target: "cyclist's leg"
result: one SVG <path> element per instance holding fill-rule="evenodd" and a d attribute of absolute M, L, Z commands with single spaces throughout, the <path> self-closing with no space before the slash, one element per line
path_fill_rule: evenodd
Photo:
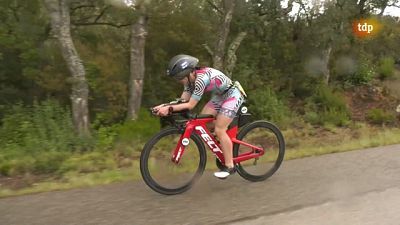
<path fill-rule="evenodd" d="M 236 170 L 233 163 L 233 154 L 232 147 L 233 145 L 230 138 L 226 132 L 227 128 L 232 121 L 234 119 L 224 113 L 224 109 L 222 107 L 221 112 L 217 114 L 217 118 L 215 122 L 215 132 L 218 138 L 219 138 L 221 149 L 222 149 L 225 161 L 225 165 L 226 167 L 221 169 L 220 171 L 214 173 L 214 174 L 217 178 L 224 179 L 235 172 Z"/>
<path fill-rule="evenodd" d="M 229 168 L 234 168 L 233 159 L 233 154 L 232 147 L 233 145 L 230 138 L 226 132 L 229 125 L 235 117 L 238 110 L 242 103 L 243 103 L 244 99 L 238 90 L 233 90 L 230 94 L 226 96 L 226 99 L 222 102 L 220 111 L 218 112 L 217 117 L 215 123 L 215 132 L 218 137 L 220 141 L 222 150 L 224 154 L 225 161 L 225 165 Z M 230 174 L 233 171 L 231 170 L 225 171 L 224 175 L 219 176 L 215 175 L 220 178 L 224 178 Z"/>
<path fill-rule="evenodd" d="M 211 103 L 211 99 L 203 108 L 201 112 L 201 114 L 211 114 L 215 116 L 216 116 L 219 110 L 219 108 L 214 106 L 214 105 L 215 104 Z"/>
<path fill-rule="evenodd" d="M 201 114 L 210 114 L 216 116 L 220 109 L 220 105 L 221 100 L 217 97 L 219 96 L 213 96 L 209 102 L 204 106 L 201 112 Z M 214 131 L 215 124 L 214 122 L 212 123 L 207 124 L 207 128 L 212 132 Z"/>
<path fill-rule="evenodd" d="M 222 113 L 218 113 L 217 117 L 215 121 L 215 133 L 219 139 L 224 156 L 225 161 L 225 165 L 229 168 L 230 168 L 234 167 L 233 163 L 232 152 L 232 143 L 226 131 L 230 123 L 232 122 L 233 118 L 230 117 Z M 220 109 L 223 110 L 225 109 Z"/>

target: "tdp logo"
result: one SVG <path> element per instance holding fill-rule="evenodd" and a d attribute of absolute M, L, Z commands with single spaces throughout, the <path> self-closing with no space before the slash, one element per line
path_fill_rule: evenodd
<path fill-rule="evenodd" d="M 367 32 L 368 34 L 372 32 L 370 31 L 373 31 L 373 26 L 372 24 L 364 23 L 362 26 L 359 22 L 358 25 L 358 31 L 363 32 Z"/>
<path fill-rule="evenodd" d="M 353 32 L 356 36 L 360 38 L 369 37 L 375 35 L 379 31 L 380 27 L 381 27 L 379 22 L 375 19 L 359 19 L 361 20 L 357 20 L 353 21 Z"/>

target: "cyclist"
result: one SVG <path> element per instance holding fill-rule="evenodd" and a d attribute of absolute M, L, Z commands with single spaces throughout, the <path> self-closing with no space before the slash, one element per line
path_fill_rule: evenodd
<path fill-rule="evenodd" d="M 218 70 L 208 67 L 197 67 L 199 60 L 192 56 L 180 54 L 175 56 L 170 60 L 167 71 L 167 75 L 174 78 L 182 84 L 184 88 L 181 98 L 188 102 L 173 106 L 164 104 L 155 107 L 159 116 L 165 116 L 173 112 L 187 109 L 190 110 L 194 108 L 201 98 L 204 92 L 212 92 L 211 100 L 205 105 L 201 112 L 203 114 L 211 114 L 215 116 L 214 127 L 214 131 L 220 142 L 225 160 L 225 168 L 213 174 L 218 178 L 223 179 L 236 172 L 233 161 L 232 150 L 232 143 L 226 131 L 236 114 L 239 108 L 245 99 L 245 93 L 238 82 L 232 83 L 231 79 Z"/>

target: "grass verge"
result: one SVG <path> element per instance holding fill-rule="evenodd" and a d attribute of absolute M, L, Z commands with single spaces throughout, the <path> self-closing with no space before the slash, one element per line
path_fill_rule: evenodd
<path fill-rule="evenodd" d="M 50 180 L 43 182 L 35 183 L 30 187 L 14 190 L 4 188 L 0 188 L 0 198 L 14 196 L 44 192 L 62 190 L 66 190 L 75 188 L 88 187 L 113 183 L 131 180 L 138 180 L 140 177 L 139 166 L 139 162 L 135 162 L 137 163 L 133 163 L 131 167 L 119 169 L 109 170 L 105 170 L 100 172 L 96 172 L 84 174 L 73 172 L 66 174 L 62 179 L 58 180 Z"/>
<path fill-rule="evenodd" d="M 363 127 L 358 129 L 355 137 L 347 132 L 343 132 L 342 134 L 337 134 L 334 139 L 329 140 L 329 138 L 324 139 L 324 138 L 318 140 L 318 144 L 316 138 L 312 138 L 302 142 L 297 146 L 292 148 L 288 148 L 285 156 L 285 160 L 288 160 L 306 157 L 322 155 L 325 154 L 342 152 L 366 148 L 396 144 L 400 143 L 400 128 L 392 128 L 388 129 L 382 128 L 375 128 Z M 342 129 L 337 131 L 343 131 Z M 325 143 L 322 145 L 319 143 Z"/>
<path fill-rule="evenodd" d="M 400 143 L 400 128 L 371 127 L 363 124 L 356 124 L 352 128 L 339 128 L 327 126 L 322 128 L 314 128 L 310 127 L 297 130 L 286 130 L 284 134 L 287 144 L 287 148 L 285 160 L 307 157 L 366 148 Z M 66 174 L 60 179 L 54 179 L 36 183 L 29 187 L 14 190 L 6 188 L 0 186 L 0 198 L 5 197 L 51 191 L 93 186 L 125 181 L 136 180 L 141 179 L 139 164 L 139 160 L 132 161 L 131 166 L 119 169 L 104 170 L 99 172 L 85 173 L 70 172 Z M 215 169 L 215 158 L 208 153 L 208 158 L 207 169 Z"/>

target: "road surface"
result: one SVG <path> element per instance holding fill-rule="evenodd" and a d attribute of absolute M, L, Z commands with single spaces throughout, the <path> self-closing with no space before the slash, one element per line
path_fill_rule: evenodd
<path fill-rule="evenodd" d="M 276 174 L 267 181 L 254 183 L 244 180 L 237 174 L 225 180 L 219 180 L 213 177 L 211 172 L 205 173 L 199 182 L 188 192 L 177 196 L 163 196 L 152 191 L 142 182 L 126 182 L 91 188 L 52 192 L 0 199 L 0 224 L 8 225 L 63 224 L 97 224 L 138 224 L 142 225 L 161 224 L 300 224 L 308 225 L 313 224 L 394 224 L 400 224 L 400 144 L 382 147 L 299 159 L 284 162 Z"/>

